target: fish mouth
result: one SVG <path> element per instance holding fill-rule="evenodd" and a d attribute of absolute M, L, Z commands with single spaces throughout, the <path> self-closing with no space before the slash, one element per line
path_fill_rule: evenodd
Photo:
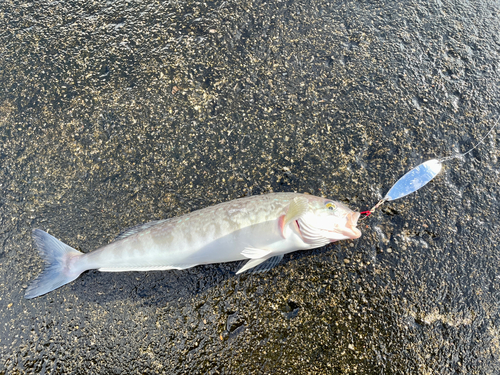
<path fill-rule="evenodd" d="M 362 233 L 361 232 L 357 227 L 357 223 L 360 216 L 360 212 L 351 212 L 346 215 L 346 226 L 347 230 L 345 230 L 345 235 L 352 239 L 356 239 L 360 237 Z"/>
<path fill-rule="evenodd" d="M 295 221 L 296 225 L 296 229 L 304 241 L 309 244 L 317 245 L 318 247 L 330 242 L 334 242 L 339 240 L 356 239 L 360 237 L 362 233 L 356 226 L 360 215 L 358 212 L 350 212 L 342 219 L 343 223 L 338 223 L 334 225 L 334 228 L 329 229 L 323 228 L 319 225 L 315 225 L 312 223 L 308 223 L 300 219 Z"/>

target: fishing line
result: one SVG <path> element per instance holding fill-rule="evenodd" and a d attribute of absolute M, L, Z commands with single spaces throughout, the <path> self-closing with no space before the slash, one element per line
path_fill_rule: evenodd
<path fill-rule="evenodd" d="M 379 207 L 386 202 L 401 198 L 416 191 L 427 184 L 429 182 L 441 171 L 443 162 L 458 158 L 463 157 L 471 152 L 484 142 L 484 140 L 488 137 L 498 124 L 500 119 L 497 120 L 485 136 L 484 136 L 470 149 L 464 153 L 459 153 L 450 156 L 437 159 L 431 159 L 419 165 L 408 172 L 395 183 L 383 199 L 381 199 L 371 210 L 359 212 L 362 215 L 366 215 L 361 220 L 365 219 L 369 216 Z"/>

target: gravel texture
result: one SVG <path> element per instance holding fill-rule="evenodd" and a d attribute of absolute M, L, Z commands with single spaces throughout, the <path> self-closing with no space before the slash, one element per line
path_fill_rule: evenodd
<path fill-rule="evenodd" d="M 266 274 L 235 276 L 238 263 L 217 264 L 180 271 L 111 274 L 90 271 L 68 285 L 35 300 L 23 300 L 24 290 L 44 266 L 31 241 L 31 230 L 39 227 L 85 253 L 111 241 L 124 228 L 155 219 L 163 219 L 245 195 L 279 191 L 307 192 L 340 200 L 356 210 L 366 210 L 375 204 L 401 175 L 425 160 L 465 151 L 486 133 L 500 113 L 500 5 L 498 1 L 276 1 L 49 1 L 2 1 L 0 9 L 0 374 L 496 374 L 500 366 L 500 290 L 498 129 L 469 155 L 446 163 L 443 173 L 419 192 L 385 205 L 361 225 L 362 238 L 287 256 L 285 262 Z"/>

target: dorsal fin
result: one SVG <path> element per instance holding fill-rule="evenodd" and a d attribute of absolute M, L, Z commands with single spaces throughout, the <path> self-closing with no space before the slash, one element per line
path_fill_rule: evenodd
<path fill-rule="evenodd" d="M 141 224 L 122 230 L 118 235 L 113 241 L 114 242 L 121 240 L 135 234 L 152 227 L 167 221 L 171 219 L 163 219 L 165 220 L 161 220 L 153 221 Z"/>

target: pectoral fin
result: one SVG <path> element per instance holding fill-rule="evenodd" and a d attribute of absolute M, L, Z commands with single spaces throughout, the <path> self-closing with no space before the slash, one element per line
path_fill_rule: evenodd
<path fill-rule="evenodd" d="M 247 247 L 240 253 L 247 258 L 254 259 L 259 259 L 264 257 L 270 254 L 272 252 L 269 250 L 259 249 L 257 248 Z"/>
<path fill-rule="evenodd" d="M 283 258 L 283 255 L 278 255 L 273 257 L 265 259 L 252 259 L 247 262 L 243 267 L 236 272 L 237 275 L 251 269 L 251 273 L 257 273 L 266 272 L 273 268 L 280 263 Z"/>
<path fill-rule="evenodd" d="M 301 197 L 295 197 L 291 202 L 288 208 L 286 215 L 280 217 L 279 222 L 280 228 L 284 238 L 284 228 L 289 224 L 297 220 L 303 216 L 307 211 L 309 206 L 307 198 Z"/>

